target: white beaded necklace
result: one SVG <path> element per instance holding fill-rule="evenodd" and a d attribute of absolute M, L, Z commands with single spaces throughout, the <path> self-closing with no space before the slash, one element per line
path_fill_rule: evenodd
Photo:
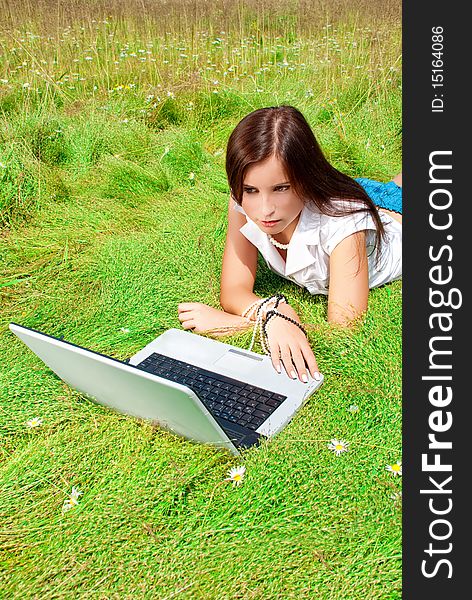
<path fill-rule="evenodd" d="M 269 234 L 268 235 L 269 241 L 276 247 L 282 250 L 287 250 L 289 246 L 289 243 L 285 244 L 281 243 L 276 240 Z"/>

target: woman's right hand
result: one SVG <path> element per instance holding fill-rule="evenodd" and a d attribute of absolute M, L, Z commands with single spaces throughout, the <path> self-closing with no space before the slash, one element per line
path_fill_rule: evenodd
<path fill-rule="evenodd" d="M 282 364 L 289 377 L 294 379 L 298 377 L 303 382 L 308 382 L 308 372 L 316 381 L 321 379 L 316 359 L 313 352 L 309 344 L 306 336 L 298 326 L 288 321 L 282 317 L 274 316 L 269 321 L 266 328 L 271 359 L 275 369 L 280 373 Z M 289 317 L 299 322 L 298 316 L 289 305 L 281 303 L 277 310 Z"/>

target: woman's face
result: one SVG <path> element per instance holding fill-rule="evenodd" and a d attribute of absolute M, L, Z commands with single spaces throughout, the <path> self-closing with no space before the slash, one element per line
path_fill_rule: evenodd
<path fill-rule="evenodd" d="M 295 193 L 291 185 L 279 159 L 272 155 L 269 159 L 253 165 L 248 169 L 244 179 L 243 186 L 242 207 L 249 218 L 264 232 L 276 236 L 279 241 L 287 243 L 296 227 L 304 203 Z"/>

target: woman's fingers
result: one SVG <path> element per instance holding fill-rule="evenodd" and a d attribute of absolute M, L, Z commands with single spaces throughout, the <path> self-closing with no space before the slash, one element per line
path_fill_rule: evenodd
<path fill-rule="evenodd" d="M 313 378 L 316 380 L 320 380 L 320 375 L 319 370 L 316 359 L 309 345 L 308 344 L 302 348 L 303 357 L 308 369 L 311 376 Z"/>
<path fill-rule="evenodd" d="M 308 374 L 315 378 L 318 369 L 316 361 L 307 339 L 299 330 L 293 331 L 293 325 L 289 325 L 281 320 L 270 320 L 270 326 L 268 334 L 269 349 L 273 366 L 280 373 L 282 364 L 288 376 L 293 379 L 299 378 L 304 383 L 308 383 Z M 285 338 L 284 344 L 279 342 Z"/>
<path fill-rule="evenodd" d="M 181 322 L 190 319 L 193 313 L 192 311 L 186 311 L 184 312 L 179 312 L 178 317 Z"/>
<path fill-rule="evenodd" d="M 292 348 L 292 362 L 294 363 L 297 373 L 299 379 L 305 383 L 309 382 L 308 381 L 308 377 L 307 370 L 305 362 L 304 357 L 300 348 Z"/>
<path fill-rule="evenodd" d="M 178 311 L 179 313 L 188 311 L 193 310 L 202 305 L 200 304 L 202 303 L 179 303 L 178 306 Z"/>
<path fill-rule="evenodd" d="M 183 328 L 187 330 L 187 329 L 191 329 L 195 328 L 196 324 L 194 319 L 195 315 L 194 311 L 190 310 L 184 310 L 180 311 L 180 304 L 179 307 L 179 312 L 178 317 L 180 321 Z"/>
<path fill-rule="evenodd" d="M 297 373 L 295 369 L 294 365 L 292 361 L 292 355 L 290 347 L 286 345 L 281 348 L 280 357 L 288 376 L 293 379 L 297 378 Z"/>
<path fill-rule="evenodd" d="M 269 346 L 271 360 L 274 368 L 280 375 L 282 368 L 281 370 L 280 352 L 280 348 L 278 344 L 274 343 Z"/>
<path fill-rule="evenodd" d="M 320 375 L 315 357 L 307 341 L 302 346 L 296 345 L 286 345 L 280 348 L 280 359 L 277 361 L 278 353 L 275 359 L 271 347 L 271 357 L 275 368 L 282 363 L 289 377 L 293 379 L 298 378 L 305 383 L 307 383 L 309 374 L 314 380 L 320 380 Z"/>

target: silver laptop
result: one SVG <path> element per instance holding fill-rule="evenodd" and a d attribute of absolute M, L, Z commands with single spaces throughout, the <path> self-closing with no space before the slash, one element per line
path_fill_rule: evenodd
<path fill-rule="evenodd" d="M 193 441 L 225 448 L 237 456 L 241 449 L 253 446 L 262 438 L 270 438 L 284 428 L 308 398 L 324 382 L 311 379 L 306 383 L 290 379 L 285 373 L 277 374 L 272 365 L 270 358 L 183 330 L 170 329 L 155 339 L 127 361 L 120 361 L 12 322 L 9 329 L 16 335 L 67 384 L 97 402 L 120 412 L 151 421 L 165 429 Z"/>

